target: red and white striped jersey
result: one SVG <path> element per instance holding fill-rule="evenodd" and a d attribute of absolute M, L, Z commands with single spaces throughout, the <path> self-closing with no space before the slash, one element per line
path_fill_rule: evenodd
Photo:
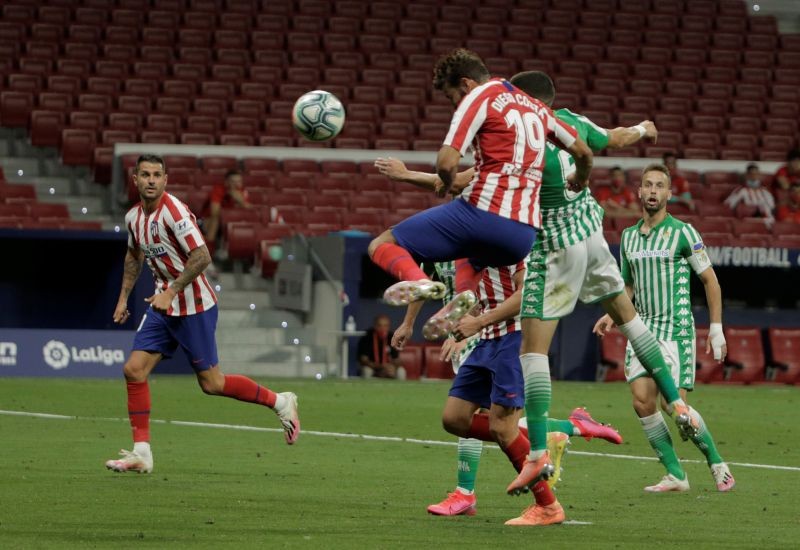
<path fill-rule="evenodd" d="M 773 195 L 768 189 L 761 187 L 752 188 L 745 186 L 740 186 L 733 191 L 724 201 L 731 209 L 735 210 L 740 203 L 749 206 L 758 208 L 760 213 L 766 218 L 773 218 L 775 207 L 775 201 Z"/>
<path fill-rule="evenodd" d="M 164 193 L 155 211 L 150 214 L 145 213 L 140 202 L 126 213 L 125 221 L 128 232 L 128 248 L 142 250 L 146 261 L 151 270 L 156 281 L 156 293 L 162 293 L 181 274 L 191 251 L 206 244 L 197 225 L 195 217 L 186 205 L 170 194 Z M 184 316 L 203 312 L 215 306 L 217 298 L 205 276 L 202 272 L 180 293 L 176 295 L 167 314 L 173 316 Z"/>
<path fill-rule="evenodd" d="M 478 298 L 482 314 L 495 309 L 512 296 L 517 289 L 513 279 L 515 274 L 525 269 L 524 260 L 512 266 L 506 266 L 498 268 L 485 268 L 478 286 Z M 521 331 L 521 325 L 519 311 L 513 319 L 499 322 L 484 328 L 480 334 L 480 339 L 491 339 L 498 338 L 512 332 Z"/>
<path fill-rule="evenodd" d="M 460 197 L 480 209 L 536 227 L 541 225 L 539 195 L 545 159 L 545 144 L 548 139 L 561 146 L 568 147 L 574 143 L 577 135 L 574 129 L 557 119 L 549 107 L 501 79 L 492 79 L 473 90 L 463 98 L 454 115 L 444 144 L 453 147 L 463 155 L 472 143 L 474 150 L 476 174 Z"/>

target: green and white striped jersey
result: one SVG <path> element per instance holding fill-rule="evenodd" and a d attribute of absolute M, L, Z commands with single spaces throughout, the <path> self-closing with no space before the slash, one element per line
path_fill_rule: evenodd
<path fill-rule="evenodd" d="M 540 205 L 542 213 L 542 230 L 538 238 L 542 240 L 544 251 L 561 249 L 581 242 L 602 227 L 603 210 L 587 188 L 578 193 L 570 191 L 566 186 L 566 180 L 575 170 L 574 160 L 568 152 L 560 149 L 547 141 L 545 153 L 545 165 L 540 193 Z M 579 135 L 594 152 L 607 148 L 609 138 L 606 130 L 596 125 L 590 120 L 567 109 L 560 109 L 554 112 L 558 118 L 576 129 Z"/>
<path fill-rule="evenodd" d="M 694 339 L 694 322 L 691 310 L 690 293 L 690 266 L 698 275 L 711 266 L 702 238 L 692 226 L 669 215 L 646 235 L 641 234 L 642 220 L 622 232 L 620 251 L 622 277 L 626 284 L 633 286 L 635 307 L 643 321 L 658 339 L 670 341 Z"/>
<path fill-rule="evenodd" d="M 456 285 L 455 282 L 455 261 L 447 261 L 445 262 L 435 262 L 433 265 L 438 280 L 446 286 L 446 291 L 442 301 L 444 305 L 448 304 L 454 297 Z"/>

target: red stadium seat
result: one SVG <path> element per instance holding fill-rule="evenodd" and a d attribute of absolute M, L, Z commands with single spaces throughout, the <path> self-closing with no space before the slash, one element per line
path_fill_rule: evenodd
<path fill-rule="evenodd" d="M 29 123 L 30 114 L 33 109 L 34 101 L 33 95 L 29 92 L 4 91 L 0 93 L 0 122 L 3 126 L 10 127 L 27 127 Z"/>
<path fill-rule="evenodd" d="M 600 361 L 598 365 L 597 377 L 597 381 L 603 381 L 608 382 L 625 380 L 624 365 L 627 340 L 617 329 L 613 329 L 600 339 Z"/>
<path fill-rule="evenodd" d="M 66 122 L 66 115 L 62 112 L 52 111 L 36 110 L 31 112 L 30 123 L 30 134 L 31 144 L 35 146 L 46 147 L 59 147 L 61 140 L 61 134 Z"/>
<path fill-rule="evenodd" d="M 773 327 L 768 329 L 768 336 L 771 352 L 771 360 L 767 368 L 767 380 L 771 381 L 791 384 L 800 382 L 800 329 L 786 329 Z"/>
<path fill-rule="evenodd" d="M 696 327 L 696 382 L 702 382 L 706 383 L 722 381 L 724 377 L 724 368 L 722 364 L 714 359 L 712 353 L 706 353 L 706 349 L 708 336 L 708 328 L 704 327 Z"/>
<path fill-rule="evenodd" d="M 440 347 L 435 345 L 425 345 L 424 349 L 425 369 L 424 374 L 426 378 L 433 379 L 452 379 L 454 375 L 451 363 L 443 361 L 439 359 Z"/>
<path fill-rule="evenodd" d="M 725 331 L 728 353 L 726 360 L 725 381 L 730 382 L 750 383 L 763 381 L 765 374 L 765 361 L 760 328 L 749 328 L 727 327 Z"/>
<path fill-rule="evenodd" d="M 62 162 L 66 165 L 81 165 L 88 166 L 92 165 L 93 159 L 93 151 L 96 144 L 96 134 L 94 130 L 78 129 L 66 129 L 62 131 L 61 148 L 61 154 Z"/>
<path fill-rule="evenodd" d="M 423 346 L 408 344 L 399 353 L 399 360 L 406 372 L 406 376 L 408 380 L 417 380 L 421 377 L 423 369 Z"/>

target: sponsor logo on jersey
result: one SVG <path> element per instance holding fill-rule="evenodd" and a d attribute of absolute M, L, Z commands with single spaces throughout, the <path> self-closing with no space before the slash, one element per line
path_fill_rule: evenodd
<path fill-rule="evenodd" d="M 638 259 L 655 258 L 660 257 L 665 258 L 670 256 L 670 250 L 666 249 L 662 249 L 658 250 L 642 250 L 628 253 L 629 258 L 634 260 Z"/>
<path fill-rule="evenodd" d="M 702 241 L 701 242 L 695 243 L 692 247 L 693 253 L 698 254 L 705 249 L 705 245 Z"/>
<path fill-rule="evenodd" d="M 176 222 L 176 228 L 175 233 L 177 237 L 182 237 L 189 233 L 193 229 L 193 225 L 190 219 L 184 218 Z"/>
<path fill-rule="evenodd" d="M 13 342 L 0 342 L 0 366 L 16 366 L 17 362 L 17 344 Z"/>
<path fill-rule="evenodd" d="M 146 258 L 149 259 L 162 256 L 167 254 L 166 247 L 162 244 L 148 244 L 142 243 L 141 248 Z"/>

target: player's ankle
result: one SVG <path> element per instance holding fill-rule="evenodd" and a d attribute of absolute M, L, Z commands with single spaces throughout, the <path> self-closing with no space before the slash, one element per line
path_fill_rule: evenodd
<path fill-rule="evenodd" d="M 135 442 L 134 445 L 133 451 L 139 455 L 146 456 L 151 454 L 151 448 L 149 442 Z"/>

